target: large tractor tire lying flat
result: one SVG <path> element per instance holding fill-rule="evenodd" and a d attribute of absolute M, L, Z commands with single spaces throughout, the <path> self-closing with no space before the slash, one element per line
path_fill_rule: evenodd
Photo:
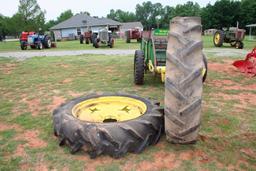
<path fill-rule="evenodd" d="M 53 122 L 55 135 L 58 136 L 61 145 L 67 144 L 71 149 L 71 153 L 75 153 L 82 148 L 87 150 L 87 151 L 92 159 L 101 154 L 106 154 L 116 158 L 123 156 L 126 152 L 138 153 L 142 152 L 146 147 L 157 143 L 163 130 L 163 115 L 160 111 L 159 104 L 149 100 L 137 96 L 117 93 L 118 94 L 93 94 L 72 100 L 67 103 L 62 105 L 53 112 Z"/>
<path fill-rule="evenodd" d="M 167 53 L 166 71 L 165 94 L 165 129 L 167 140 L 173 143 L 178 143 L 183 144 L 194 143 L 197 139 L 200 125 L 202 94 L 202 71 L 204 67 L 202 48 L 201 31 L 201 19 L 197 17 L 176 17 L 171 21 Z"/>

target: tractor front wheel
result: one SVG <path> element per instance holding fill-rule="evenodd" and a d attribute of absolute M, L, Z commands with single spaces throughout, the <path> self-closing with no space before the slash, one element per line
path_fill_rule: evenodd
<path fill-rule="evenodd" d="M 84 43 L 84 39 L 83 35 L 80 35 L 80 44 L 83 44 Z"/>
<path fill-rule="evenodd" d="M 21 48 L 21 50 L 26 50 L 27 48 L 26 44 L 23 42 L 22 42 L 20 46 Z"/>
<path fill-rule="evenodd" d="M 110 48 L 113 48 L 114 46 L 114 39 L 111 39 L 110 44 Z"/>
<path fill-rule="evenodd" d="M 224 32 L 220 30 L 217 30 L 214 35 L 213 40 L 213 44 L 214 42 L 215 47 L 221 47 L 223 45 L 224 39 Z"/>
<path fill-rule="evenodd" d="M 44 40 L 43 45 L 45 48 L 51 48 L 51 38 L 49 36 L 45 36 Z"/>
<path fill-rule="evenodd" d="M 244 45 L 243 42 L 238 41 L 238 42 L 235 43 L 235 48 L 238 49 L 243 49 Z"/>
<path fill-rule="evenodd" d="M 38 49 L 41 50 L 43 49 L 43 44 L 40 42 L 38 45 Z"/>
<path fill-rule="evenodd" d="M 130 38 L 127 38 L 126 41 L 126 43 L 130 43 L 131 42 Z"/>
<path fill-rule="evenodd" d="M 139 50 L 137 50 L 135 51 L 134 62 L 134 83 L 138 85 L 142 85 L 144 82 L 144 55 L 143 51 Z"/>
<path fill-rule="evenodd" d="M 89 38 L 86 38 L 86 44 L 89 44 Z"/>

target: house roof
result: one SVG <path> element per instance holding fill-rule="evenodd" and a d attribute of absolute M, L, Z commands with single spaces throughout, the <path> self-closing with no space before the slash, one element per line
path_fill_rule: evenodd
<path fill-rule="evenodd" d="M 246 25 L 246 27 L 256 27 L 256 24 L 249 24 L 251 25 Z"/>
<path fill-rule="evenodd" d="M 83 27 L 94 26 L 111 25 L 120 25 L 122 24 L 118 22 L 110 19 L 104 18 L 97 18 L 89 16 L 85 14 L 78 14 L 50 28 L 50 30 L 53 30 L 66 28 Z"/>
<path fill-rule="evenodd" d="M 141 22 L 125 22 L 127 23 L 122 23 L 121 29 L 128 29 L 137 28 L 135 27 L 143 28 L 143 26 Z"/>

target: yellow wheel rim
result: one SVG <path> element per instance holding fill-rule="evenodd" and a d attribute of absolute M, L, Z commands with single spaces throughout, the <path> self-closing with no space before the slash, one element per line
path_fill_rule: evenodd
<path fill-rule="evenodd" d="M 216 45 L 217 44 L 218 44 L 220 40 L 220 34 L 218 32 L 215 36 L 214 40 Z"/>
<path fill-rule="evenodd" d="M 84 121 L 93 122 L 115 122 L 126 121 L 137 118 L 138 117 L 142 115 L 146 112 L 147 108 L 146 104 L 143 101 L 128 97 L 122 96 L 102 96 L 104 97 L 93 98 L 83 101 L 77 104 L 72 108 L 72 112 L 73 116 L 80 120 Z"/>

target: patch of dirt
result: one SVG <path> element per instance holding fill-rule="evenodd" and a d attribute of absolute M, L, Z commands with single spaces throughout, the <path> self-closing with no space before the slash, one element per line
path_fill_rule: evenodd
<path fill-rule="evenodd" d="M 82 157 L 82 155 L 76 158 L 79 160 L 85 161 L 86 163 L 84 167 L 86 171 L 94 171 L 97 169 L 95 168 L 99 166 L 103 166 L 110 165 L 112 162 L 113 164 L 114 159 L 108 156 L 100 156 L 96 158 L 98 159 L 90 159 L 88 155 L 86 154 L 85 153 Z"/>
<path fill-rule="evenodd" d="M 26 153 L 24 148 L 25 148 L 23 144 L 19 144 L 16 149 L 15 154 L 15 156 L 20 156 L 21 157 L 26 156 Z"/>
<path fill-rule="evenodd" d="M 62 81 L 61 82 L 62 84 L 66 84 L 72 82 L 73 79 L 69 78 L 67 78 Z"/>
<path fill-rule="evenodd" d="M 20 164 L 20 170 L 22 171 L 26 171 L 31 169 L 29 164 L 27 163 L 24 163 Z"/>
<path fill-rule="evenodd" d="M 11 129 L 15 129 L 17 131 L 21 131 L 22 129 L 19 125 L 15 124 L 9 125 L 10 124 L 6 124 L 2 122 L 0 122 L 0 132 L 3 131 L 10 130 Z"/>
<path fill-rule="evenodd" d="M 66 99 L 60 96 L 53 96 L 52 102 L 53 103 L 46 108 L 51 111 L 53 110 L 59 106 L 66 101 Z"/>
<path fill-rule="evenodd" d="M 208 70 L 212 71 L 219 72 L 231 75 L 240 75 L 241 73 L 232 65 L 233 61 L 234 60 L 225 60 L 224 63 L 222 63 L 212 62 L 208 63 Z"/>
<path fill-rule="evenodd" d="M 15 69 L 17 65 L 12 63 L 6 63 L 8 64 L 4 64 L 4 65 L 0 67 L 0 71 L 1 71 L 5 74 L 10 74 L 13 72 L 11 71 Z"/>
<path fill-rule="evenodd" d="M 210 80 L 209 79 L 208 84 L 215 86 L 213 87 L 219 87 L 224 90 L 256 90 L 256 84 L 246 85 L 241 84 L 234 82 L 231 80 Z"/>
<path fill-rule="evenodd" d="M 201 163 L 206 163 L 210 162 L 211 159 L 210 159 L 206 153 L 200 150 L 198 150 L 194 152 L 195 156 L 199 157 L 199 160 L 197 160 Z"/>
<path fill-rule="evenodd" d="M 34 99 L 30 100 L 26 99 L 27 98 L 23 98 L 22 101 L 27 104 L 29 109 L 32 114 L 32 116 L 37 116 L 39 114 L 41 105 L 40 101 L 41 102 L 39 98 Z"/>
<path fill-rule="evenodd" d="M 42 148 L 47 146 L 47 143 L 44 141 L 38 138 L 39 134 L 39 131 L 35 130 L 28 130 L 23 133 L 24 134 L 20 134 L 14 139 L 19 140 L 23 140 L 27 141 L 25 145 L 24 143 L 24 146 L 27 146 L 31 148 Z"/>
<path fill-rule="evenodd" d="M 183 151 L 185 152 L 181 152 L 179 155 L 179 159 L 184 161 L 185 160 L 191 160 L 192 159 L 194 154 L 193 155 L 193 151 Z"/>
<path fill-rule="evenodd" d="M 67 64 L 56 64 L 56 66 L 64 68 L 69 68 L 71 66 Z"/>
<path fill-rule="evenodd" d="M 84 94 L 82 93 L 70 91 L 68 91 L 68 94 L 73 97 L 78 97 Z"/>
<path fill-rule="evenodd" d="M 181 162 L 180 160 L 176 160 L 176 154 L 169 152 L 159 151 L 154 154 L 154 161 L 144 161 L 140 162 L 136 170 L 146 170 L 150 171 L 153 170 L 166 169 L 170 170 L 178 168 L 180 166 Z"/>
<path fill-rule="evenodd" d="M 36 165 L 35 171 L 49 171 L 47 165 L 43 163 L 40 162 L 37 166 Z"/>
<path fill-rule="evenodd" d="M 256 153 L 253 149 L 249 148 L 242 148 L 240 151 L 241 153 L 246 155 L 247 156 L 252 159 L 256 159 Z"/>
<path fill-rule="evenodd" d="M 219 93 L 213 93 L 209 96 L 214 97 L 215 97 L 219 99 L 220 98 L 226 101 L 232 100 L 236 100 L 239 101 L 239 105 L 238 103 L 235 107 L 245 108 L 249 105 L 255 105 L 256 94 L 248 93 L 231 94 Z"/>

